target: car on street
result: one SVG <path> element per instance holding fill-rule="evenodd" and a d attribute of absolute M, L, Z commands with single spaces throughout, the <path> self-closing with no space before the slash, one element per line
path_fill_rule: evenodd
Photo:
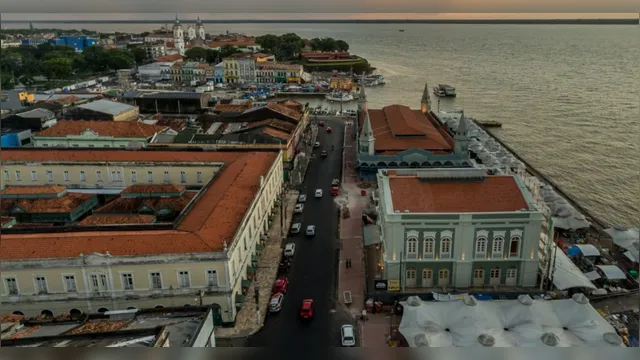
<path fill-rule="evenodd" d="M 339 187 L 335 186 L 332 187 L 331 195 L 334 196 L 338 196 L 339 194 Z"/>
<path fill-rule="evenodd" d="M 298 201 L 300 203 L 305 203 L 307 199 L 307 195 L 305 194 L 301 194 L 300 196 L 299 194 Z"/>
<path fill-rule="evenodd" d="M 308 225 L 305 232 L 306 236 L 314 236 L 315 234 L 315 225 Z"/>
<path fill-rule="evenodd" d="M 328 154 L 326 150 L 323 150 L 320 155 L 321 157 L 326 158 Z"/>
<path fill-rule="evenodd" d="M 302 301 L 301 309 L 300 307 L 299 315 L 301 319 L 308 320 L 313 319 L 314 315 L 313 306 L 313 300 L 311 299 L 306 299 Z"/>
<path fill-rule="evenodd" d="M 292 234 L 296 234 L 300 233 L 302 224 L 300 223 L 296 223 L 292 224 L 290 232 Z"/>
<path fill-rule="evenodd" d="M 289 258 L 285 258 L 280 261 L 280 262 L 278 270 L 278 274 L 280 274 L 287 273 L 290 268 L 291 264 L 291 262 Z"/>
<path fill-rule="evenodd" d="M 275 293 L 271 298 L 269 305 L 269 312 L 272 313 L 278 313 L 282 309 L 282 305 L 284 297 L 285 296 L 281 293 Z"/>
<path fill-rule="evenodd" d="M 295 244 L 293 243 L 288 243 L 285 247 L 284 251 L 284 255 L 288 257 L 293 257 L 295 252 Z"/>
<path fill-rule="evenodd" d="M 320 147 L 320 143 L 319 142 L 315 142 L 314 147 L 315 148 L 319 148 Z"/>
<path fill-rule="evenodd" d="M 323 195 L 323 190 L 321 189 L 316 189 L 315 192 L 315 197 L 317 198 L 321 198 Z"/>
<path fill-rule="evenodd" d="M 327 131 L 326 129 L 327 133 L 331 133 L 332 132 L 332 128 L 331 127 L 327 127 Z"/>
<path fill-rule="evenodd" d="M 332 186 L 339 186 L 340 182 L 340 180 L 336 178 L 337 179 L 333 179 L 332 182 Z"/>
<path fill-rule="evenodd" d="M 354 329 L 352 325 L 346 324 L 341 327 L 341 345 L 344 347 L 353 347 L 356 345 Z"/>
<path fill-rule="evenodd" d="M 303 212 L 304 208 L 304 204 L 298 203 L 300 204 L 296 204 L 294 208 L 294 213 L 299 214 Z"/>
<path fill-rule="evenodd" d="M 325 125 L 324 121 L 321 121 L 317 124 L 321 127 L 324 127 Z"/>
<path fill-rule="evenodd" d="M 289 281 L 287 277 L 281 277 L 276 280 L 274 284 L 273 291 L 274 294 L 279 293 L 286 294 Z"/>

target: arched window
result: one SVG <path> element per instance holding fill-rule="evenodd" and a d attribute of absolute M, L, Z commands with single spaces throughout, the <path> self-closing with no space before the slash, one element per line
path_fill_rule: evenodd
<path fill-rule="evenodd" d="M 104 313 L 109 311 L 109 309 L 107 308 L 99 308 L 98 311 L 98 313 Z"/>
<path fill-rule="evenodd" d="M 41 315 L 47 318 L 52 318 L 54 315 L 52 311 L 46 309 L 41 311 Z"/>
<path fill-rule="evenodd" d="M 70 318 L 76 318 L 80 317 L 83 313 L 81 310 L 74 308 L 69 311 Z"/>
<path fill-rule="evenodd" d="M 519 252 L 521 240 L 521 237 L 517 235 L 513 235 L 510 240 L 509 253 L 509 257 L 517 257 L 519 256 Z"/>
<path fill-rule="evenodd" d="M 492 255 L 492 257 L 496 258 L 497 257 L 502 257 L 502 256 L 504 249 L 504 237 L 500 236 L 496 236 L 493 240 Z"/>
<path fill-rule="evenodd" d="M 407 258 L 410 259 L 416 259 L 417 257 L 417 242 L 418 242 L 417 238 L 413 237 L 409 237 L 407 240 Z"/>
<path fill-rule="evenodd" d="M 451 257 L 451 238 L 447 237 L 443 237 L 442 239 L 441 237 L 440 248 L 440 258 L 447 259 Z"/>
<path fill-rule="evenodd" d="M 427 258 L 431 258 L 434 256 L 435 240 L 433 237 L 428 237 L 424 239 L 424 257 Z"/>
<path fill-rule="evenodd" d="M 477 238 L 476 243 L 475 253 L 476 257 L 482 257 L 486 256 L 487 239 L 485 236 L 481 236 Z"/>

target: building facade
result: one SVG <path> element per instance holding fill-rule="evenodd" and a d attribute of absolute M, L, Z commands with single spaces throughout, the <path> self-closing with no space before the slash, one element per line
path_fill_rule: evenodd
<path fill-rule="evenodd" d="M 538 261 L 538 246 L 541 226 L 544 219 L 543 213 L 538 210 L 525 186 L 517 176 L 489 176 L 481 169 L 412 169 L 400 170 L 381 170 L 377 177 L 379 189 L 378 220 L 383 247 L 382 251 L 383 275 L 384 279 L 399 281 L 403 292 L 424 288 L 536 287 Z"/>
<path fill-rule="evenodd" d="M 232 322 L 247 297 L 247 290 L 255 273 L 265 235 L 273 219 L 273 210 L 281 195 L 283 178 L 281 153 L 235 153 L 213 152 L 208 153 L 153 151 L 45 151 L 3 153 L 3 185 L 31 180 L 13 176 L 17 173 L 45 172 L 53 174 L 53 180 L 44 175 L 36 181 L 90 191 L 93 184 L 103 184 L 113 190 L 122 189 L 129 184 L 152 183 L 199 186 L 200 190 L 180 216 L 177 225 L 149 224 L 142 228 L 121 228 L 117 222 L 62 235 L 42 228 L 33 234 L 9 233 L 13 228 L 3 230 L 1 264 L 3 285 L 0 289 L 0 311 L 32 315 L 79 311 L 83 313 L 102 311 L 123 310 L 129 307 L 143 308 L 203 305 L 212 307 L 222 322 Z"/>
<path fill-rule="evenodd" d="M 233 84 L 256 84 L 256 70 L 257 68 L 255 58 L 249 54 L 234 54 L 224 59 L 223 58 L 225 82 Z"/>
<path fill-rule="evenodd" d="M 201 83 L 207 82 L 207 78 L 213 77 L 214 69 L 210 64 L 194 62 L 188 62 L 186 63 L 175 63 L 171 68 L 171 74 L 173 82 L 177 84 L 181 84 L 185 83 L 189 84 L 194 81 Z"/>
<path fill-rule="evenodd" d="M 303 65 L 271 63 L 258 63 L 257 68 L 256 77 L 257 83 L 269 84 L 282 83 L 300 84 L 302 80 L 303 69 Z"/>

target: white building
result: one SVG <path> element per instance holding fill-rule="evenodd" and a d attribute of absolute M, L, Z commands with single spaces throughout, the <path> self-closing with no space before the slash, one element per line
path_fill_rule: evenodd
<path fill-rule="evenodd" d="M 141 81 L 146 81 L 153 82 L 163 80 L 171 80 L 171 70 L 175 62 L 154 62 L 154 63 L 138 66 L 138 76 Z"/>
<path fill-rule="evenodd" d="M 399 281 L 402 289 L 418 288 L 451 287 L 460 288 L 506 286 L 531 287 L 536 285 L 538 265 L 538 245 L 543 215 L 536 207 L 524 185 L 518 177 L 507 175 L 494 176 L 486 175 L 483 169 L 404 169 L 379 171 L 377 177 L 379 196 L 378 206 L 380 233 L 383 242 L 382 259 L 384 266 L 384 279 Z"/>

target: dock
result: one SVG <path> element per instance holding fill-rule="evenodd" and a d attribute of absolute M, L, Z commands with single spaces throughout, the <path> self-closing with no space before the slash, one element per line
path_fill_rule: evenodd
<path fill-rule="evenodd" d="M 494 120 L 484 120 L 486 121 L 478 120 L 474 120 L 475 123 L 481 127 L 486 128 L 500 128 L 502 127 L 502 123 Z"/>

